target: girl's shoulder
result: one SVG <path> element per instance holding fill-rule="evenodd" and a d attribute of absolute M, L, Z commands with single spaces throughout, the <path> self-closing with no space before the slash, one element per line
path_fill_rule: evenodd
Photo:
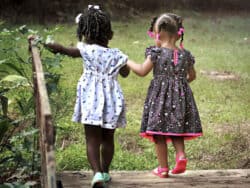
<path fill-rule="evenodd" d="M 82 42 L 78 42 L 77 44 L 77 48 L 80 50 L 86 50 L 84 51 L 91 50 L 95 50 L 95 49 L 99 50 L 103 49 L 102 50 L 108 49 L 108 48 L 95 44 L 89 44 Z"/>
<path fill-rule="evenodd" d="M 191 55 L 191 52 L 187 49 L 180 49 L 181 52 L 187 55 Z"/>
<path fill-rule="evenodd" d="M 83 53 L 88 54 L 94 54 L 92 53 L 99 54 L 105 54 L 116 55 L 123 54 L 121 50 L 117 48 L 110 48 L 106 47 L 96 44 L 87 44 L 82 42 L 78 42 L 77 44 L 77 48 Z"/>
<path fill-rule="evenodd" d="M 159 55 L 161 52 L 161 48 L 160 48 L 156 46 L 150 46 L 146 48 L 145 51 L 145 57 L 149 56 L 150 54 L 150 56 Z"/>
<path fill-rule="evenodd" d="M 192 64 L 196 63 L 195 62 L 195 58 L 192 53 L 188 50 L 187 49 L 183 49 L 181 55 L 182 53 L 182 56 L 184 59 Z"/>

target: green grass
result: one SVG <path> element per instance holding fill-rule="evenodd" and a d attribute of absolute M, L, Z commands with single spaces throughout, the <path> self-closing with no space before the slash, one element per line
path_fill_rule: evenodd
<path fill-rule="evenodd" d="M 250 130 L 249 126 L 250 102 L 250 77 L 250 65 L 249 61 L 250 55 L 249 50 L 250 38 L 249 34 L 250 28 L 249 22 L 250 18 L 242 16 L 226 16 L 214 19 L 210 15 L 194 14 L 190 13 L 185 20 L 185 47 L 191 51 L 196 58 L 196 64 L 197 78 L 191 85 L 199 109 L 204 131 L 204 136 L 198 139 L 186 142 L 186 148 L 189 160 L 189 169 L 234 168 L 243 168 L 242 164 L 250 157 L 249 142 L 248 135 L 243 133 Z M 148 86 L 153 74 L 143 78 L 138 77 L 132 73 L 127 79 L 119 78 L 125 97 L 127 105 L 127 116 L 128 124 L 126 129 L 117 129 L 115 138 L 116 144 L 116 152 L 112 164 L 111 169 L 122 170 L 140 170 L 151 169 L 158 165 L 154 151 L 154 145 L 146 140 L 139 137 L 139 133 L 142 109 Z M 138 62 L 143 62 L 145 48 L 154 43 L 151 39 L 147 37 L 146 32 L 148 25 L 148 19 L 142 19 L 138 18 L 127 22 L 117 22 L 113 23 L 114 37 L 110 44 L 111 47 L 116 47 L 120 49 L 132 59 Z M 61 126 L 65 124 L 79 128 L 70 128 L 78 131 L 72 131 L 70 135 L 75 138 L 63 151 L 58 150 L 58 169 L 85 169 L 89 167 L 86 163 L 84 135 L 78 133 L 83 126 L 70 123 L 71 113 L 62 121 Z M 67 89 L 72 91 L 72 102 L 74 99 L 75 85 L 81 73 L 80 69 L 82 65 L 81 60 L 74 60 L 69 58 L 65 58 L 63 71 L 64 73 L 62 85 Z M 200 74 L 200 70 L 205 70 L 228 71 L 239 76 L 239 80 L 212 80 L 205 75 Z M 66 45 L 75 43 L 74 28 L 68 25 L 64 25 L 65 29 L 56 37 L 59 42 L 63 40 Z M 173 167 L 174 163 L 174 151 L 172 145 L 169 145 L 169 156 L 170 166 Z M 72 161 L 67 159 L 68 157 L 72 158 L 76 158 L 80 157 L 84 163 L 77 159 Z M 75 161 L 78 161 L 82 164 L 75 165 Z M 74 146 L 79 147 L 76 151 Z M 80 152 L 82 155 L 75 155 Z M 73 156 L 69 156 L 70 151 Z"/>
<path fill-rule="evenodd" d="M 189 160 L 188 169 L 240 168 L 247 168 L 243 165 L 250 157 L 250 140 L 248 134 L 250 130 L 250 65 L 249 61 L 250 57 L 250 24 L 249 26 L 250 19 L 249 15 L 225 15 L 221 16 L 217 15 L 203 14 L 192 12 L 183 12 L 185 19 L 184 23 L 185 29 L 184 46 L 192 52 L 196 59 L 195 67 L 197 72 L 197 79 L 191 85 L 201 117 L 204 132 L 204 136 L 194 140 L 186 142 L 186 149 Z M 128 124 L 126 129 L 117 129 L 115 137 L 116 147 L 115 155 L 111 167 L 112 170 L 143 170 L 152 169 L 158 165 L 154 151 L 154 145 L 147 140 L 139 137 L 139 133 L 142 110 L 148 86 L 153 74 L 150 74 L 143 78 L 136 76 L 132 71 L 128 78 L 118 78 L 123 89 L 127 106 L 127 118 Z M 56 142 L 57 150 L 57 170 L 70 170 L 89 169 L 89 165 L 87 161 L 85 148 L 86 148 L 83 129 L 82 125 L 70 122 L 72 113 L 68 113 L 64 118 L 57 120 L 59 129 Z M 146 18 L 138 18 L 124 22 L 113 22 L 114 37 L 110 43 L 110 47 L 116 47 L 120 49 L 132 59 L 138 62 L 143 62 L 145 48 L 154 43 L 146 34 L 151 15 L 147 15 Z M 76 84 L 82 72 L 82 60 L 65 57 L 63 62 L 61 86 L 70 93 L 68 102 L 73 111 Z M 58 34 L 55 36 L 55 40 L 67 45 L 76 45 L 75 29 L 76 25 L 71 25 L 65 24 Z M 212 71 L 228 71 L 239 76 L 239 80 L 214 80 L 200 73 L 201 70 Z M 170 166 L 173 167 L 174 163 L 174 151 L 172 145 L 169 145 L 169 156 Z"/>

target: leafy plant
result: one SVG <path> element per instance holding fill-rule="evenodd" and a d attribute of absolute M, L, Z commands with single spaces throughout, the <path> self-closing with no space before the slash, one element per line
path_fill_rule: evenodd
<path fill-rule="evenodd" d="M 14 30 L 3 29 L 0 32 L 0 53 L 1 57 L 0 62 L 0 184 L 8 182 L 14 187 L 20 187 L 18 183 L 14 183 L 15 181 L 22 182 L 33 180 L 37 181 L 40 173 L 40 158 L 38 150 L 38 131 L 35 122 L 33 85 L 32 74 L 33 74 L 31 60 L 27 52 L 27 47 L 24 52 L 23 44 L 23 40 L 25 40 L 28 47 L 27 36 L 29 34 L 37 34 L 37 32 L 27 28 L 26 26 L 22 26 Z M 57 103 L 58 96 L 64 97 L 65 92 L 60 92 L 59 82 L 60 80 L 60 75 L 57 70 L 61 65 L 60 63 L 63 57 L 58 54 L 50 57 L 46 55 L 42 59 L 48 95 L 51 102 L 53 104 L 52 108 L 55 113 L 60 110 L 60 113 L 64 111 L 67 107 Z M 38 37 L 37 45 L 42 54 L 44 49 L 42 45 L 45 37 Z M 44 31 L 47 38 L 51 38 L 51 34 L 58 29 L 51 30 L 53 31 L 46 30 Z M 4 184 L 8 187 L 8 183 Z"/>

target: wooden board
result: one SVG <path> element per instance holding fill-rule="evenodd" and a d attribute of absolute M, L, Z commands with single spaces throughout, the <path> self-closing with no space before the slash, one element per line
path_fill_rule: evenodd
<path fill-rule="evenodd" d="M 170 175 L 170 177 L 165 179 L 156 177 L 157 176 L 152 175 L 150 171 L 111 171 L 112 180 L 107 186 L 107 188 L 165 188 L 169 187 L 174 188 L 195 188 L 209 188 L 213 187 L 218 188 L 250 188 L 250 169 L 237 169 L 233 170 L 207 170 L 187 171 L 183 174 L 179 175 Z M 90 184 L 92 177 L 92 172 L 80 171 L 74 172 L 70 172 L 63 172 L 57 175 L 57 179 L 62 181 L 63 188 L 90 188 Z"/>

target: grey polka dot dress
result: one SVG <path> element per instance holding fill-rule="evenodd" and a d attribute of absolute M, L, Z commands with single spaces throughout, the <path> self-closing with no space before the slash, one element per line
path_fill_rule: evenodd
<path fill-rule="evenodd" d="M 171 141 L 171 136 L 181 136 L 188 140 L 202 135 L 202 128 L 198 110 L 190 87 L 186 78 L 188 69 L 195 63 L 194 58 L 188 50 L 181 50 L 175 51 L 171 49 L 165 48 L 150 47 L 146 49 L 146 56 L 150 56 L 154 65 L 153 72 L 153 78 L 148 89 L 148 93 L 145 101 L 142 120 L 140 135 L 153 141 L 154 141 L 154 135 L 165 135 L 168 142 Z M 174 62 L 174 55 L 178 59 Z M 175 62 L 179 62 L 176 65 Z"/>
<path fill-rule="evenodd" d="M 122 90 L 119 84 L 117 79 L 119 72 L 120 68 L 126 65 L 127 60 L 127 56 L 122 53 L 119 49 L 111 48 L 106 48 L 95 44 L 89 45 L 82 43 L 78 43 L 78 49 L 79 49 L 83 59 L 83 63 L 84 71 L 78 82 L 77 86 L 76 101 L 72 121 L 84 124 L 103 127 L 101 128 L 114 129 L 120 127 L 125 127 L 126 123 L 125 112 L 125 104 Z"/>

